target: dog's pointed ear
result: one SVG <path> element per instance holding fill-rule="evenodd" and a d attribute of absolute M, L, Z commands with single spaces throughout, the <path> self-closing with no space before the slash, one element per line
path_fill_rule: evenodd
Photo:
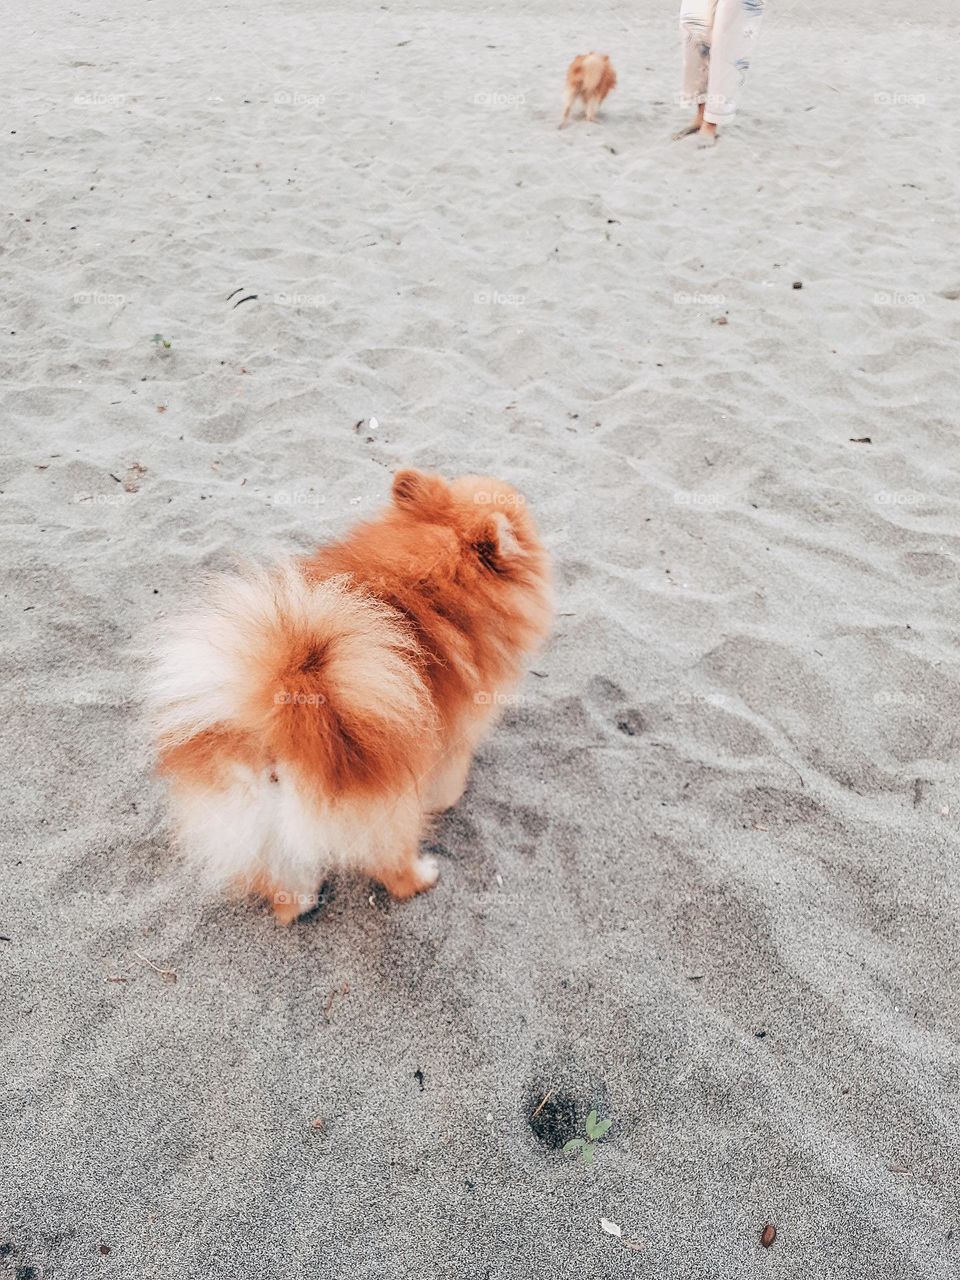
<path fill-rule="evenodd" d="M 395 504 L 404 509 L 429 514 L 439 515 L 449 506 L 450 490 L 442 477 L 423 473 L 413 469 L 404 469 L 395 474 L 392 486 L 392 494 Z"/>
<path fill-rule="evenodd" d="M 505 572 L 518 557 L 523 556 L 523 550 L 508 516 L 504 513 L 498 511 L 489 516 L 480 527 L 474 539 L 473 545 L 482 563 L 495 572 Z"/>

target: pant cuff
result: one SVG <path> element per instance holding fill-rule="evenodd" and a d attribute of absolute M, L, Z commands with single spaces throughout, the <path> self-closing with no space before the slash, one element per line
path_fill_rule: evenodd
<path fill-rule="evenodd" d="M 711 124 L 718 125 L 731 121 L 735 115 L 735 109 L 728 109 L 722 112 L 707 108 L 704 110 L 703 117 L 706 122 Z"/>

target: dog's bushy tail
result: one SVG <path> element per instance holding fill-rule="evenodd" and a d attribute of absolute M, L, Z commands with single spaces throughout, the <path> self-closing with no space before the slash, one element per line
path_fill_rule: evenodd
<path fill-rule="evenodd" d="M 606 59 L 602 54 L 590 53 L 584 56 L 581 72 L 583 85 L 582 92 L 585 97 L 589 98 L 597 92 L 604 78 L 606 63 Z"/>
<path fill-rule="evenodd" d="M 216 785 L 217 771 L 233 761 L 261 771 L 286 764 L 329 798 L 367 790 L 391 790 L 411 780 L 436 728 L 433 702 L 422 676 L 421 654 L 414 634 L 401 615 L 352 584 L 347 576 L 312 582 L 295 562 L 274 571 L 256 570 L 214 579 L 202 607 L 176 620 L 156 649 L 148 693 L 161 770 L 202 785 Z"/>

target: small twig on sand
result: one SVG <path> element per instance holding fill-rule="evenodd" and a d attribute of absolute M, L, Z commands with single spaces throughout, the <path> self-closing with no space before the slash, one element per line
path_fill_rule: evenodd
<path fill-rule="evenodd" d="M 799 778 L 801 787 L 805 789 L 804 779 L 797 768 L 783 757 L 775 753 L 775 758 L 779 759 L 796 773 Z"/>
<path fill-rule="evenodd" d="M 112 975 L 104 978 L 104 982 L 117 983 L 125 983 L 129 980 L 127 977 L 119 975 Z"/>
<path fill-rule="evenodd" d="M 167 982 L 174 983 L 177 981 L 177 974 L 175 970 L 161 968 L 155 964 L 141 953 L 134 951 L 133 954 L 152 969 Z"/>
<path fill-rule="evenodd" d="M 537 1108 L 532 1114 L 531 1119 L 535 1118 L 538 1116 L 554 1093 L 554 1089 L 552 1087 L 542 1100 Z"/>
<path fill-rule="evenodd" d="M 349 983 L 344 982 L 339 991 L 335 988 L 331 989 L 324 1010 L 325 1021 L 329 1021 L 334 1002 L 338 994 L 344 996 L 349 993 Z"/>

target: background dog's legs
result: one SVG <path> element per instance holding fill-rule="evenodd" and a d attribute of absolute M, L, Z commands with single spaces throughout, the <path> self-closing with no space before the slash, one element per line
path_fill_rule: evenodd
<path fill-rule="evenodd" d="M 586 108 L 586 117 L 587 121 L 593 123 L 596 119 L 597 112 L 599 105 L 599 100 L 596 98 L 591 98 L 588 102 Z"/>
<path fill-rule="evenodd" d="M 564 101 L 562 118 L 558 127 L 562 129 L 567 122 L 574 103 L 578 95 L 574 89 L 567 88 L 564 95 Z"/>

